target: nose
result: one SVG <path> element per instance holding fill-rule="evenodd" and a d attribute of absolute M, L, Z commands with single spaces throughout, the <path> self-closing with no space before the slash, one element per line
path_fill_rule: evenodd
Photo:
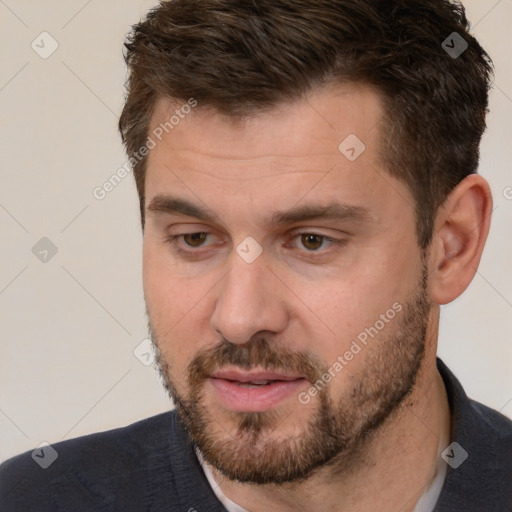
<path fill-rule="evenodd" d="M 232 258 L 233 262 L 231 270 L 223 281 L 220 290 L 211 319 L 212 327 L 226 339 L 233 343 L 244 344 L 260 331 L 267 331 L 273 333 L 281 333 L 285 328 L 289 318 L 285 301 L 285 291 L 283 285 L 266 266 L 262 256 L 252 263 L 246 263 L 238 254 L 234 253 Z"/>

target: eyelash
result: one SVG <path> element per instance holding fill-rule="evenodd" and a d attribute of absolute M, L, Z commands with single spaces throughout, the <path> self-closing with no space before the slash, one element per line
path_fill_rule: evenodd
<path fill-rule="evenodd" d="M 172 246 L 174 250 L 180 254 L 189 256 L 194 255 L 199 255 L 203 246 L 195 248 L 188 245 L 189 249 L 184 249 L 178 245 L 178 239 L 183 239 L 184 236 L 195 234 L 201 234 L 212 235 L 208 232 L 201 232 L 193 232 L 174 235 L 169 235 L 165 237 L 164 242 Z M 292 240 L 305 235 L 312 235 L 322 239 L 322 242 L 328 242 L 332 248 L 332 246 L 342 246 L 348 241 L 345 239 L 337 239 L 313 232 L 303 231 L 292 233 L 291 236 Z M 309 255 L 315 257 L 315 255 L 322 256 L 328 254 L 320 249 L 314 250 L 309 250 L 305 249 L 305 252 Z"/>

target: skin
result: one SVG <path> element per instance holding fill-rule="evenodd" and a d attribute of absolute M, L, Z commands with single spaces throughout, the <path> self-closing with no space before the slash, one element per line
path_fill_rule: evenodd
<path fill-rule="evenodd" d="M 214 110 L 196 107 L 150 151 L 146 181 L 146 208 L 158 195 L 168 195 L 187 200 L 214 213 L 215 219 L 207 222 L 191 217 L 146 210 L 143 256 L 145 297 L 154 340 L 160 351 L 160 362 L 166 382 L 182 397 L 190 396 L 189 364 L 199 353 L 214 349 L 223 338 L 241 347 L 261 332 L 278 349 L 310 355 L 329 368 L 363 329 L 373 325 L 395 302 L 406 305 L 419 290 L 422 273 L 421 251 L 417 243 L 412 195 L 405 184 L 387 174 L 378 156 L 381 104 L 378 94 L 362 84 L 345 84 L 316 90 L 303 99 L 236 121 L 220 116 Z M 257 485 L 235 482 L 213 467 L 216 480 L 229 499 L 252 511 L 314 511 L 321 507 L 333 511 L 411 511 L 432 477 L 440 438 L 449 436 L 450 418 L 445 389 L 435 363 L 440 305 L 454 300 L 466 289 L 476 272 L 489 228 L 492 200 L 488 184 L 481 176 L 473 175 L 460 182 L 437 213 L 433 240 L 424 260 L 429 279 L 425 296 L 431 308 L 426 317 L 425 351 L 414 387 L 406 398 L 351 456 L 316 470 L 308 478 L 283 484 Z M 375 359 L 385 356 L 398 326 L 397 319 L 389 324 L 329 382 L 328 393 L 334 403 L 349 399 L 355 383 Z M 316 219 L 292 225 L 270 226 L 264 222 L 276 211 L 307 204 L 322 205 L 335 200 L 368 209 L 370 219 L 331 221 Z M 318 413 L 318 396 L 303 406 L 294 395 L 272 410 L 272 428 L 265 433 L 266 440 L 277 441 L 301 435 L 301 428 Z M 223 408 L 211 387 L 203 385 L 201 398 L 213 436 L 230 440 L 236 436 L 240 418 Z M 337 148 L 348 134 L 356 134 L 367 149 L 352 163 Z M 346 241 L 343 246 L 323 244 L 319 250 L 309 251 L 296 233 L 313 233 Z M 258 242 L 264 252 L 250 265 L 234 251 L 249 235 Z M 182 236 L 173 246 L 164 240 L 168 234 L 211 233 L 202 247 L 187 247 Z M 156 104 L 150 131 L 170 118 L 177 105 L 163 98 Z M 252 458 L 264 445 L 244 445 Z M 176 252 L 176 246 L 189 251 L 187 256 Z M 366 386 L 380 384 L 377 376 Z"/>

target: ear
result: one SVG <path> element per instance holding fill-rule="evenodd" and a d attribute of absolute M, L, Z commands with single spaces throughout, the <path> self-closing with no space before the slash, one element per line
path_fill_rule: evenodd
<path fill-rule="evenodd" d="M 439 209 L 436 218 L 431 249 L 429 255 L 430 284 L 431 298 L 434 303 L 441 304 L 446 304 L 452 301 L 463 293 L 473 279 L 478 267 L 490 227 L 492 208 L 492 195 L 487 181 L 479 175 L 473 174 L 463 179 L 453 190 Z"/>

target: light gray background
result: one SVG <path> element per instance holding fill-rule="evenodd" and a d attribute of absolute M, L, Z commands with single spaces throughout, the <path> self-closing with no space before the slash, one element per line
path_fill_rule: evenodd
<path fill-rule="evenodd" d="M 147 335 L 141 279 L 141 236 L 136 192 L 131 174 L 101 201 L 92 197 L 94 188 L 103 184 L 126 160 L 115 125 L 123 103 L 125 71 L 121 50 L 125 34 L 156 2 L 139 0 L 77 1 L 0 0 L 1 67 L 0 71 L 1 157 L 0 219 L 2 234 L 2 262 L 0 273 L 1 344 L 0 349 L 0 460 L 39 445 L 127 424 L 171 408 L 154 366 L 144 366 L 132 353 Z M 512 187 L 512 141 L 512 0 L 470 0 L 465 2 L 475 33 L 496 62 L 496 79 L 491 96 L 488 130 L 483 141 L 480 171 L 490 182 L 495 200 L 492 228 L 479 272 L 465 295 L 442 310 L 439 354 L 463 382 L 469 395 L 512 417 Z M 31 249 L 42 237 L 48 237 L 59 250 L 48 262 L 41 262 Z M 48 51 L 51 41 L 38 36 L 46 30 L 60 46 L 45 60 L 30 47 L 34 39 L 40 51 Z"/>

